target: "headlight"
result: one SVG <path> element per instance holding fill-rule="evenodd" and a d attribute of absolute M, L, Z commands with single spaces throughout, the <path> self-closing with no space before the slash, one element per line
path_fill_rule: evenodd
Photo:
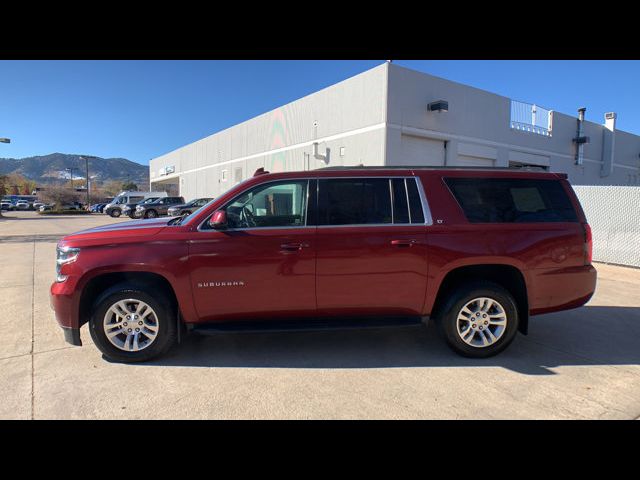
<path fill-rule="evenodd" d="M 79 248 L 65 247 L 57 247 L 56 251 L 57 255 L 56 264 L 56 282 L 64 282 L 67 278 L 67 276 L 61 274 L 61 269 L 63 265 L 74 262 L 77 258 L 79 254 L 80 250 Z"/>

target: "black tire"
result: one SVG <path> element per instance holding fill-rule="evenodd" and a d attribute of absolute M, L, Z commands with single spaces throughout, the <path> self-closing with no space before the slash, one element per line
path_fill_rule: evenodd
<path fill-rule="evenodd" d="M 156 211 L 152 209 L 146 211 L 144 217 L 147 218 L 156 218 L 158 215 Z"/>
<path fill-rule="evenodd" d="M 448 345 L 457 353 L 465 357 L 478 358 L 486 358 L 496 355 L 504 350 L 514 339 L 517 333 L 519 320 L 517 305 L 511 293 L 501 286 L 492 282 L 484 281 L 463 284 L 451 291 L 436 319 Z M 485 297 L 493 300 L 502 306 L 506 317 L 506 325 L 502 334 L 495 342 L 487 346 L 471 346 L 463 340 L 458 332 L 458 315 L 464 306 L 471 301 L 481 297 Z M 473 338 L 473 342 L 480 343 L 483 333 L 479 331 L 470 334 L 466 339 Z M 498 327 L 490 326 L 495 329 L 488 332 L 494 333 Z M 475 323 L 478 329 L 483 328 Z"/>
<path fill-rule="evenodd" d="M 121 211 L 120 209 L 114 209 L 109 213 L 111 217 L 116 218 L 120 217 L 122 212 Z"/>
<path fill-rule="evenodd" d="M 98 348 L 106 358 L 112 361 L 128 363 L 143 362 L 159 356 L 167 352 L 176 343 L 176 307 L 164 296 L 152 292 L 144 287 L 139 287 L 125 284 L 121 284 L 113 287 L 99 297 L 94 305 L 93 314 L 89 322 L 89 329 L 91 337 Z M 135 299 L 147 303 L 154 311 L 157 318 L 158 332 L 156 338 L 147 347 L 137 351 L 125 351 L 112 344 L 107 337 L 103 324 L 105 316 L 110 307 L 120 300 Z"/>
<path fill-rule="evenodd" d="M 186 210 L 182 212 L 181 213 L 182 216 L 187 216 L 191 214 L 192 212 L 188 210 Z"/>

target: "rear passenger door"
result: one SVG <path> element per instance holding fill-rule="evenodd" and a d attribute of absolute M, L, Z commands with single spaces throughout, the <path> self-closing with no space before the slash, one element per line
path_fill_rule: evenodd
<path fill-rule="evenodd" d="M 415 177 L 367 177 L 318 179 L 318 213 L 316 279 L 317 302 L 319 314 L 384 314 L 413 315 L 422 313 L 427 282 L 427 260 L 426 227 L 427 212 L 423 211 L 423 197 L 418 190 L 422 188 Z"/>

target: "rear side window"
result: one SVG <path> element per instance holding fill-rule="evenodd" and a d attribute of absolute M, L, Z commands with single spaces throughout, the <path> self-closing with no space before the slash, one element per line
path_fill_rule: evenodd
<path fill-rule="evenodd" d="M 319 179 L 318 225 L 414 224 L 419 223 L 424 223 L 424 215 L 421 201 L 414 178 L 357 178 L 353 179 Z"/>
<path fill-rule="evenodd" d="M 328 179 L 319 181 L 319 212 L 318 225 L 342 225 L 381 224 L 392 223 L 391 197 L 388 178 L 361 178 L 359 179 Z"/>
<path fill-rule="evenodd" d="M 555 180 L 523 179 L 448 178 L 445 181 L 463 210 L 468 220 L 473 223 L 516 223 L 539 222 L 578 222 L 574 208 L 561 183 Z"/>

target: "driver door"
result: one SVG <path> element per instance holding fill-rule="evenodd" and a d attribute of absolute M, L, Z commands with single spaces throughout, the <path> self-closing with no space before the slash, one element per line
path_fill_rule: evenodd
<path fill-rule="evenodd" d="M 292 317 L 314 315 L 316 311 L 315 276 L 316 226 L 308 226 L 308 204 L 316 205 L 309 201 L 310 181 L 305 179 L 275 181 L 256 186 L 232 200 L 223 207 L 227 215 L 227 228 L 223 230 L 212 230 L 206 222 L 200 226 L 197 237 L 190 242 L 189 260 L 192 289 L 196 308 L 201 321 L 214 321 Z"/>

